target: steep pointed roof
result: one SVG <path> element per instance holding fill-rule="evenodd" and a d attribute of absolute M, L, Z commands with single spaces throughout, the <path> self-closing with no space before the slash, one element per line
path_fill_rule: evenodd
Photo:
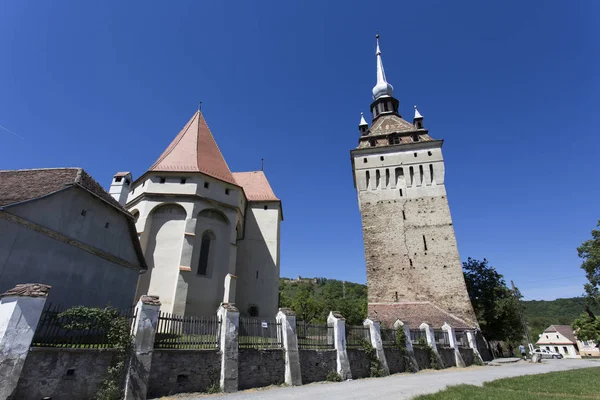
<path fill-rule="evenodd" d="M 190 172 L 200 172 L 215 178 L 235 185 L 237 184 L 225 160 L 222 155 L 214 138 L 201 112 L 197 111 L 188 122 L 158 159 L 149 169 L 149 171 Z"/>
<path fill-rule="evenodd" d="M 243 188 L 248 200 L 253 201 L 279 201 L 279 200 L 274 193 L 263 171 L 252 171 L 250 172 L 234 172 L 233 175 L 238 185 Z"/>

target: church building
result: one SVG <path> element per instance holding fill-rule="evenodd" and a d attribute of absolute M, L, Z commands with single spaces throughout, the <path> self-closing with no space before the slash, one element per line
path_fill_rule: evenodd
<path fill-rule="evenodd" d="M 275 316 L 278 305 L 278 284 L 280 268 L 280 223 L 283 219 L 281 202 L 274 193 L 263 171 L 242 172 L 232 173 L 220 151 L 202 113 L 197 111 L 151 167 L 141 176 L 134 180 L 129 172 L 120 172 L 114 176 L 110 189 L 110 194 L 133 215 L 148 269 L 139 279 L 136 298 L 144 294 L 159 295 L 162 304 L 161 311 L 193 316 L 214 315 L 221 302 L 234 303 L 243 315 L 256 316 Z"/>
<path fill-rule="evenodd" d="M 372 121 L 370 127 L 361 115 L 358 145 L 351 153 L 354 180 L 362 221 L 367 273 L 369 315 L 389 326 L 399 319 L 414 329 L 424 322 L 438 329 L 446 322 L 457 329 L 477 328 L 478 324 L 467 292 L 444 184 L 445 174 L 441 140 L 431 137 L 424 124 L 424 119 L 415 106 L 413 123 L 406 121 L 400 114 L 399 100 L 393 97 L 393 87 L 386 79 L 377 35 L 376 59 L 377 65 L 377 82 L 372 92 L 374 100 L 371 105 Z"/>

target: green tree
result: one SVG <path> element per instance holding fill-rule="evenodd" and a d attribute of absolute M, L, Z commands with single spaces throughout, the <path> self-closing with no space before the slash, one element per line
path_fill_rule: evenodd
<path fill-rule="evenodd" d="M 583 340 L 593 340 L 600 344 L 600 319 L 593 313 L 592 308 L 600 303 L 600 229 L 595 229 L 591 232 L 592 238 L 583 242 L 580 247 L 577 248 L 578 256 L 584 260 L 580 267 L 586 272 L 586 276 L 588 283 L 584 284 L 584 289 L 586 293 L 584 307 L 585 312 L 573 322 L 573 326 L 577 331 L 578 337 Z M 597 225 L 600 228 L 600 219 Z"/>
<path fill-rule="evenodd" d="M 312 296 L 313 288 L 307 285 L 301 287 L 296 294 L 291 303 L 291 308 L 296 314 L 298 320 L 302 320 L 308 322 L 310 322 L 318 316 L 322 312 L 322 307 Z"/>
<path fill-rule="evenodd" d="M 520 341 L 523 337 L 523 329 L 520 317 L 521 307 L 519 300 L 520 293 L 516 294 L 507 287 L 503 275 L 499 274 L 493 267 L 488 265 L 486 258 L 482 261 L 473 259 L 469 257 L 467 261 L 463 263 L 463 270 L 469 296 L 484 337 L 488 340 L 500 340 L 512 342 Z"/>

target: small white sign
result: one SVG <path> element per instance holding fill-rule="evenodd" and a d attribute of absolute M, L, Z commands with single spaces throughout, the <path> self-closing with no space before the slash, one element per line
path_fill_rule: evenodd
<path fill-rule="evenodd" d="M 266 328 L 268 327 L 268 323 L 266 321 L 262 321 L 262 328 Z"/>

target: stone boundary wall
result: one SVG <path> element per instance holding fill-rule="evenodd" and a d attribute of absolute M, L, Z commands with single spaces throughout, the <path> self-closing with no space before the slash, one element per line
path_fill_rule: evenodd
<path fill-rule="evenodd" d="M 415 346 L 414 349 L 415 358 L 417 362 L 419 369 L 430 369 L 431 367 L 428 351 L 426 349 Z"/>
<path fill-rule="evenodd" d="M 346 349 L 350 365 L 352 375 L 352 379 L 366 378 L 370 376 L 370 362 L 366 355 L 364 351 L 359 349 Z"/>
<path fill-rule="evenodd" d="M 179 393 L 204 392 L 211 385 L 218 385 L 221 367 L 221 357 L 218 350 L 169 350 L 155 349 L 153 353 L 149 381 L 148 394 L 149 398 L 165 396 Z"/>
<path fill-rule="evenodd" d="M 464 361 L 466 366 L 469 366 L 474 364 L 475 363 L 473 350 L 469 348 L 459 347 L 459 351 Z"/>
<path fill-rule="evenodd" d="M 16 399 L 33 399 L 37 400 L 47 397 L 58 399 L 91 399 L 98 390 L 105 377 L 109 366 L 116 352 L 112 350 L 86 349 L 58 348 L 34 348 L 30 349 L 15 392 L 12 397 Z"/>
<path fill-rule="evenodd" d="M 454 367 L 456 366 L 455 350 L 453 348 L 443 347 L 438 347 L 438 351 L 443 363 L 445 368 Z"/>
<path fill-rule="evenodd" d="M 299 353 L 302 381 L 303 384 L 322 381 L 325 381 L 328 373 L 336 371 L 336 350 L 316 350 L 300 349 Z"/>
<path fill-rule="evenodd" d="M 401 373 L 406 371 L 406 367 L 404 361 L 404 359 L 399 349 L 395 348 L 385 348 L 384 346 L 384 351 L 390 372 L 390 374 Z"/>
<path fill-rule="evenodd" d="M 252 388 L 283 384 L 285 379 L 285 352 L 281 349 L 264 350 L 250 349 L 239 349 L 238 368 L 239 390 Z"/>

